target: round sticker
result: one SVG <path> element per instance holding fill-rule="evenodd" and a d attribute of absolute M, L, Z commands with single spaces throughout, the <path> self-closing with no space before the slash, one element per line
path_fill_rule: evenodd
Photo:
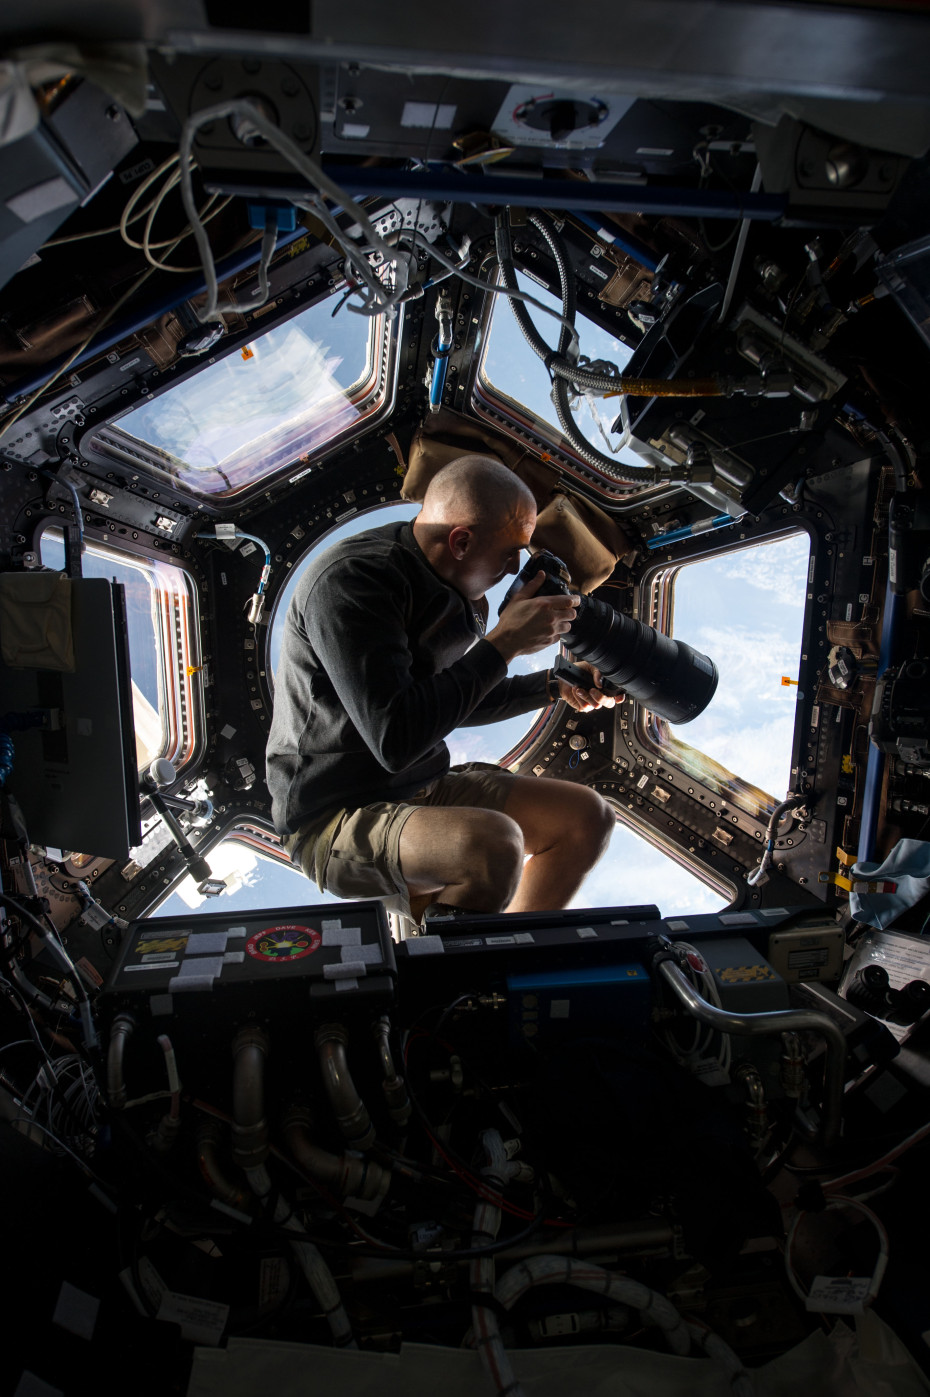
<path fill-rule="evenodd" d="M 297 925 L 283 925 L 267 928 L 254 934 L 247 940 L 245 949 L 250 956 L 256 959 L 275 962 L 286 962 L 300 959 L 314 952 L 323 941 L 320 933 L 309 927 Z"/>

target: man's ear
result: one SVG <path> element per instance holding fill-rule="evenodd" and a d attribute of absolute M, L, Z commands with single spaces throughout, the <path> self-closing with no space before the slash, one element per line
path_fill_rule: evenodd
<path fill-rule="evenodd" d="M 462 561 L 465 557 L 472 539 L 472 532 L 467 526 L 456 526 L 449 533 L 447 542 L 451 554 L 456 561 Z"/>

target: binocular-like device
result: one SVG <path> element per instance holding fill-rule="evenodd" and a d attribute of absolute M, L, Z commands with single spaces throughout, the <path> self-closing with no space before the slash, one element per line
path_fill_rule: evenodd
<path fill-rule="evenodd" d="M 605 682 L 604 693 L 625 692 L 658 716 L 678 725 L 693 720 L 707 707 L 717 688 L 718 672 L 713 660 L 688 645 L 620 612 L 604 601 L 582 596 L 570 631 L 564 636 L 564 644 L 576 660 L 584 660 L 600 671 Z M 553 553 L 541 550 L 529 559 L 506 594 L 499 610 L 508 604 L 515 594 L 542 570 L 547 575 L 536 595 L 572 595 L 574 591 L 566 565 Z M 570 682 L 591 688 L 590 676 L 561 658 L 553 672 Z"/>

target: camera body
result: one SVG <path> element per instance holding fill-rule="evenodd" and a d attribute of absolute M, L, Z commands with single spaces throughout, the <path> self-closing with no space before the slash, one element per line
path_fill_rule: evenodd
<path fill-rule="evenodd" d="M 625 615 L 603 601 L 581 595 L 571 630 L 564 636 L 564 644 L 576 660 L 586 661 L 599 670 L 605 682 L 605 692 L 623 691 L 658 716 L 678 725 L 689 721 L 705 710 L 717 688 L 718 672 L 713 661 L 684 642 L 668 637 L 654 628 Z M 563 560 L 545 550 L 532 555 L 506 593 L 500 611 L 541 569 L 546 577 L 535 595 L 572 595 L 571 577 Z"/>

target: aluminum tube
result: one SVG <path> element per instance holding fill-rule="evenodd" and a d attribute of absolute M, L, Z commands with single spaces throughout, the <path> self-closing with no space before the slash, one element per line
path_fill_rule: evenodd
<path fill-rule="evenodd" d="M 724 297 L 718 318 L 717 325 L 723 324 L 729 310 L 742 261 L 752 216 L 743 217 L 739 232 Z M 762 165 L 758 163 L 754 172 L 750 190 L 750 196 L 757 195 L 762 183 Z"/>
<path fill-rule="evenodd" d="M 373 1032 L 379 1047 L 382 1069 L 385 1083 L 395 1083 L 398 1078 L 390 1046 L 390 1020 L 385 1016 L 377 1021 L 373 1027 Z"/>
<path fill-rule="evenodd" d="M 270 1046 L 266 1034 L 258 1025 L 244 1028 L 235 1036 L 232 1047 L 234 1061 L 233 1074 L 233 1157 L 236 1164 L 247 1170 L 263 1164 L 269 1152 L 267 1123 L 264 1116 L 264 1061 Z"/>
<path fill-rule="evenodd" d="M 248 1201 L 251 1196 L 246 1187 L 230 1177 L 221 1163 L 220 1152 L 223 1142 L 223 1129 L 219 1121 L 208 1117 L 199 1122 L 197 1130 L 197 1158 L 200 1172 L 218 1199 L 229 1206 L 244 1211 L 248 1211 Z"/>
<path fill-rule="evenodd" d="M 761 1013 L 739 1014 L 716 1007 L 702 997 L 677 965 L 667 959 L 658 963 L 659 972 L 693 1017 L 721 1032 L 742 1036 L 764 1036 L 779 1035 L 787 1031 L 812 1031 L 824 1038 L 825 1047 L 824 1088 L 820 1142 L 825 1146 L 833 1145 L 838 1135 L 841 1119 L 846 1051 L 846 1041 L 841 1029 L 824 1014 L 805 1010 L 780 1010 Z"/>
<path fill-rule="evenodd" d="M 318 1051 L 323 1084 L 343 1135 L 353 1148 L 364 1150 L 371 1148 L 375 1139 L 375 1132 L 368 1112 L 351 1077 L 346 1056 L 347 1033 L 341 1024 L 323 1024 L 317 1030 L 313 1039 Z"/>
<path fill-rule="evenodd" d="M 386 1190 L 389 1182 L 383 1168 L 378 1164 L 347 1154 L 337 1155 L 315 1144 L 311 1136 L 311 1118 L 306 1111 L 296 1108 L 285 1116 L 283 1124 L 286 1145 L 300 1168 L 311 1177 L 334 1188 L 342 1196 L 353 1196 L 368 1200 L 380 1197 Z"/>

